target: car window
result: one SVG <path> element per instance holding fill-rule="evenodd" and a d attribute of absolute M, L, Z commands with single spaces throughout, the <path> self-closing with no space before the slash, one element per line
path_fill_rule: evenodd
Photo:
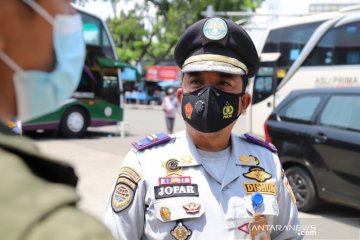
<path fill-rule="evenodd" d="M 360 96 L 352 95 L 337 95 L 331 97 L 325 107 L 321 115 L 320 120 L 320 124 L 324 126 L 360 131 Z"/>
<path fill-rule="evenodd" d="M 292 120 L 309 121 L 311 120 L 318 105 L 319 105 L 321 98 L 320 96 L 302 96 L 297 98 L 293 101 L 284 109 L 279 113 L 280 117 L 287 120 Z"/>

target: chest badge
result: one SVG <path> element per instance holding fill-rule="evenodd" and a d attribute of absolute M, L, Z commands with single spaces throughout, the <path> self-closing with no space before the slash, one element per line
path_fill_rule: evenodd
<path fill-rule="evenodd" d="M 252 162 L 253 162 L 257 165 L 261 164 L 260 163 L 259 159 L 256 157 L 252 155 L 247 156 L 243 155 L 242 154 L 239 158 L 240 161 L 244 164 L 248 164 Z"/>
<path fill-rule="evenodd" d="M 187 214 L 195 214 L 200 212 L 201 205 L 193 202 L 191 202 L 183 206 L 183 207 L 185 210 Z"/>
<path fill-rule="evenodd" d="M 171 212 L 169 208 L 165 207 L 161 207 L 160 212 L 161 217 L 165 220 L 167 221 L 170 220 L 171 216 Z"/>
<path fill-rule="evenodd" d="M 162 164 L 163 166 L 166 170 L 166 176 L 175 175 L 181 176 L 182 174 L 182 167 L 179 166 L 179 161 L 176 159 L 170 159 L 168 160 Z"/>
<path fill-rule="evenodd" d="M 177 240 L 185 240 L 189 238 L 190 235 L 191 237 L 192 231 L 187 228 L 182 222 L 178 222 L 175 226 L 171 231 L 171 235 Z"/>
<path fill-rule="evenodd" d="M 249 172 L 243 174 L 244 177 L 251 179 L 257 180 L 259 182 L 264 182 L 272 177 L 272 175 L 264 170 L 262 167 L 258 167 L 258 166 L 256 167 L 251 167 L 249 168 Z"/>

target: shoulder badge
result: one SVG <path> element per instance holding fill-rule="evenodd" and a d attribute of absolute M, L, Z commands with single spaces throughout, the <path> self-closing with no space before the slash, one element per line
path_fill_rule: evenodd
<path fill-rule="evenodd" d="M 113 211 L 117 213 L 121 212 L 129 206 L 130 206 L 133 201 L 135 192 L 136 192 L 137 185 L 141 178 L 137 171 L 130 167 L 122 167 L 118 178 L 116 184 L 114 191 L 113 191 L 111 203 Z"/>
<path fill-rule="evenodd" d="M 124 183 L 121 183 L 117 184 L 113 193 L 112 200 L 112 205 L 113 211 L 117 213 L 120 212 L 128 207 L 132 203 L 134 196 L 134 190 L 126 184 Z"/>
<path fill-rule="evenodd" d="M 135 149 L 139 151 L 141 151 L 162 143 L 167 142 L 172 139 L 171 138 L 170 135 L 162 133 L 157 133 L 159 134 L 153 134 L 146 137 L 137 142 L 133 142 L 132 144 Z"/>
<path fill-rule="evenodd" d="M 277 153 L 277 150 L 275 146 L 271 143 L 266 141 L 262 138 L 248 133 L 245 133 L 244 136 L 246 138 L 242 138 L 245 140 L 251 143 L 253 143 L 262 146 L 266 148 L 272 152 L 275 153 Z"/>

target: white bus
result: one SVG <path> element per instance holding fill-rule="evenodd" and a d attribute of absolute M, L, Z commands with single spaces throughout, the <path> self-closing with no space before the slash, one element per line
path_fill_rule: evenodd
<path fill-rule="evenodd" d="M 272 111 L 292 90 L 299 89 L 323 87 L 345 87 L 360 86 L 360 6 L 357 6 L 336 12 L 329 13 L 300 18 L 297 22 L 285 25 L 278 25 L 268 30 L 263 44 L 259 47 L 260 57 L 260 67 L 258 73 L 249 85 L 249 89 L 253 97 L 252 106 L 246 118 L 246 125 L 247 130 L 257 135 L 264 136 L 264 123 Z"/>

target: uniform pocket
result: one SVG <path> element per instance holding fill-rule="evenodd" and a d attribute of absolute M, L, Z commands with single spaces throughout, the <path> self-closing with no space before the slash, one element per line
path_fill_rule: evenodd
<path fill-rule="evenodd" d="M 175 221 L 181 219 L 194 218 L 198 218 L 203 215 L 204 211 L 204 205 L 202 200 L 198 197 L 177 197 L 175 198 L 170 198 L 160 199 L 155 201 L 154 206 L 156 216 L 160 221 L 164 222 Z"/>
<path fill-rule="evenodd" d="M 263 198 L 263 203 L 256 209 L 256 213 L 258 213 L 262 215 L 269 215 L 278 216 L 279 212 L 279 208 L 276 196 L 264 194 L 262 194 Z M 247 211 L 251 213 L 251 214 L 255 214 L 255 211 L 251 200 L 252 194 L 251 196 L 250 194 L 245 196 L 245 202 Z"/>

